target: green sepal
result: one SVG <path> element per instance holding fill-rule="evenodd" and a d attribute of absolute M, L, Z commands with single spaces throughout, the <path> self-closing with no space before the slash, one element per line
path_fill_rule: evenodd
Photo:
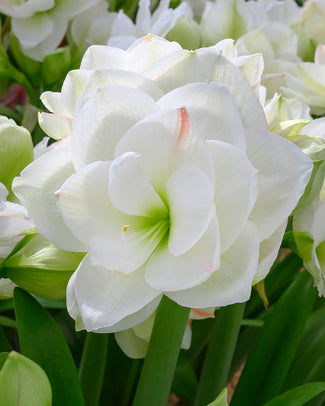
<path fill-rule="evenodd" d="M 39 234 L 36 234 L 23 245 L 21 249 L 17 251 L 2 263 L 1 275 L 6 278 L 10 279 L 19 286 L 33 294 L 47 299 L 56 300 L 61 300 L 65 298 L 66 288 L 68 282 L 72 274 L 77 268 L 80 262 L 85 254 L 65 251 L 56 247 Z"/>

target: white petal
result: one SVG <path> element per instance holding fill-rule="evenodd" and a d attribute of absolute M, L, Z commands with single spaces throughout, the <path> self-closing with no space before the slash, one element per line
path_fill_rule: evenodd
<path fill-rule="evenodd" d="M 81 64 L 80 69 L 94 70 L 99 69 L 125 69 L 130 59 L 130 55 L 125 51 L 118 48 L 102 45 L 93 45 L 88 48 L 83 57 Z"/>
<path fill-rule="evenodd" d="M 113 161 L 110 169 L 109 180 L 109 186 L 108 191 L 111 201 L 116 208 L 125 213 L 131 215 L 154 217 L 168 217 L 168 212 L 165 205 L 143 174 L 139 162 L 139 153 L 130 152 L 125 154 Z"/>
<path fill-rule="evenodd" d="M 128 69 L 141 73 L 143 72 L 152 65 L 156 62 L 158 63 L 165 56 L 170 54 L 179 53 L 183 54 L 186 51 L 183 51 L 181 46 L 177 43 L 168 41 L 160 37 L 153 35 L 149 34 L 145 37 L 140 39 L 133 44 L 128 50 L 130 58 Z"/>
<path fill-rule="evenodd" d="M 111 327 L 128 316 L 137 312 L 160 295 L 160 292 L 153 289 L 145 283 L 144 276 L 144 269 L 140 269 L 134 273 L 129 277 L 102 267 L 93 267 L 91 264 L 89 254 L 82 261 L 76 272 L 73 283 L 75 296 L 79 309 L 81 318 L 86 330 L 91 331 Z M 130 320 L 127 327 L 132 327 L 134 323 L 138 324 L 141 320 Z M 72 312 L 75 316 L 75 308 L 71 307 Z"/>
<path fill-rule="evenodd" d="M 101 69 L 93 72 L 88 82 L 78 100 L 76 104 L 76 111 L 79 111 L 84 104 L 96 91 L 99 88 L 110 85 L 116 85 L 125 86 L 143 91 L 155 100 L 162 96 L 162 92 L 154 82 L 137 73 L 120 70 L 108 69 Z"/>
<path fill-rule="evenodd" d="M 58 143 L 48 152 L 43 155 L 33 162 L 22 171 L 20 177 L 15 178 L 13 184 L 13 189 L 20 201 L 27 209 L 30 217 L 35 223 L 37 230 L 48 240 L 60 248 L 71 251 L 84 251 L 85 247 L 80 242 L 70 231 L 64 222 L 58 209 L 55 193 L 67 178 L 75 172 L 71 160 L 71 138 L 68 137 Z"/>
<path fill-rule="evenodd" d="M 272 235 L 269 239 L 263 240 L 260 245 L 259 254 L 259 261 L 257 271 L 254 277 L 253 283 L 255 284 L 264 279 L 267 275 L 271 267 L 276 259 L 278 255 L 281 244 L 286 227 L 287 223 L 287 219 Z"/>
<path fill-rule="evenodd" d="M 221 263 L 220 268 L 211 275 L 210 278 L 203 283 L 193 288 L 181 291 L 169 292 L 165 294 L 179 304 L 187 307 L 194 308 L 217 307 L 226 306 L 235 303 L 239 303 L 247 301 L 250 297 L 252 281 L 257 267 L 258 258 L 259 240 L 258 233 L 254 225 L 247 224 L 241 234 L 230 248 L 221 257 Z"/>
<path fill-rule="evenodd" d="M 30 0 L 26 2 L 22 2 L 10 1 L 4 2 L 0 5 L 0 9 L 1 13 L 5 14 L 11 17 L 24 18 L 32 16 L 34 13 L 48 10 L 55 6 L 55 0 Z M 8 4 L 2 4 L 6 2 Z"/>
<path fill-rule="evenodd" d="M 23 47 L 31 48 L 34 47 L 42 41 L 49 35 L 50 35 L 53 29 L 53 22 L 51 18 L 45 13 L 38 13 L 30 17 L 21 19 L 13 18 L 11 22 L 13 32 L 19 40 Z"/>
<path fill-rule="evenodd" d="M 148 342 L 139 337 L 134 333 L 133 329 L 129 329 L 121 331 L 115 333 L 115 338 L 117 343 L 123 352 L 129 357 L 133 359 L 137 359 L 144 358 L 147 352 L 148 346 Z"/>
<path fill-rule="evenodd" d="M 75 106 L 82 91 L 88 82 L 92 72 L 85 70 L 74 70 L 69 72 L 64 81 L 62 88 L 61 93 L 48 91 L 43 93 L 41 96 L 42 103 L 47 107 L 49 111 L 68 118 L 72 118 L 74 113 Z"/>
<path fill-rule="evenodd" d="M 108 191 L 110 162 L 96 162 L 83 168 L 68 179 L 63 186 L 59 193 L 59 205 L 63 218 L 70 229 L 83 243 L 89 247 L 92 255 L 91 260 L 93 265 L 101 265 L 126 273 L 133 272 L 146 261 L 168 229 L 168 221 L 152 219 L 138 216 L 130 216 L 121 212 L 114 207 L 108 196 Z"/>
<path fill-rule="evenodd" d="M 9 240 L 19 235 L 23 235 L 27 231 L 34 228 L 34 223 L 30 220 L 22 218 L 17 217 L 5 216 L 0 212 L 0 241 Z"/>
<path fill-rule="evenodd" d="M 151 184 L 159 195 L 163 198 L 166 196 L 165 183 L 168 178 L 175 170 L 183 165 L 193 165 L 203 170 L 211 179 L 212 173 L 212 163 L 204 140 L 195 123 L 188 114 L 185 108 L 180 108 L 182 109 L 159 112 L 143 120 L 128 131 L 121 139 L 116 148 L 115 156 L 119 156 L 126 152 L 131 151 L 139 152 L 141 156 L 141 165 L 144 175 L 147 176 Z"/>
<path fill-rule="evenodd" d="M 202 133 L 207 140 L 220 140 L 234 145 L 244 150 L 245 148 L 245 139 L 243 126 L 239 112 L 230 91 L 223 85 L 212 81 L 210 84 L 204 83 L 191 83 L 175 89 L 163 96 L 158 102 L 159 107 L 163 109 L 178 108 L 185 107 L 189 113 L 197 122 Z"/>
<path fill-rule="evenodd" d="M 257 171 L 251 164 L 246 155 L 242 151 L 231 145 L 217 141 L 208 141 L 209 150 L 213 159 L 215 173 L 214 194 L 214 200 L 218 217 L 221 239 L 221 252 L 227 250 L 242 230 L 255 203 L 258 194 L 257 183 Z"/>
<path fill-rule="evenodd" d="M 268 128 L 263 110 L 253 90 L 248 82 L 238 68 L 224 57 L 216 53 L 213 48 L 203 48 L 195 52 L 190 51 L 176 55 L 175 53 L 171 54 L 152 65 L 145 73 L 146 76 L 154 80 L 161 89 L 166 93 L 171 90 L 189 83 L 196 82 L 207 82 L 216 81 L 225 85 L 230 91 L 234 99 L 242 119 L 245 128 L 252 127 L 265 130 Z"/>
<path fill-rule="evenodd" d="M 312 162 L 297 146 L 278 135 L 273 133 L 250 130 L 247 134 L 247 154 L 251 162 L 258 171 L 258 186 L 259 194 L 255 205 L 250 216 L 250 220 L 256 224 L 259 230 L 262 240 L 270 237 L 273 233 L 288 217 L 296 205 L 306 186 L 310 177 L 312 168 Z"/>
<path fill-rule="evenodd" d="M 170 176 L 166 183 L 167 196 L 170 212 L 170 226 L 168 247 L 171 254 L 176 256 L 181 255 L 193 247 L 198 241 L 207 229 L 214 213 L 213 186 L 206 174 L 202 170 L 192 166 L 183 166 Z"/>
<path fill-rule="evenodd" d="M 42 129 L 47 135 L 56 140 L 60 140 L 71 134 L 71 119 L 64 116 L 61 116 L 57 114 L 45 113 L 39 113 L 39 124 Z"/>
<path fill-rule="evenodd" d="M 219 265 L 220 241 L 217 218 L 218 217 L 214 216 L 207 231 L 192 249 L 182 255 L 175 256 L 171 254 L 168 248 L 168 243 L 167 239 L 160 244 L 148 261 L 145 274 L 146 282 L 154 288 L 164 291 L 175 291 L 192 287 L 200 284 L 210 277 L 213 272 Z"/>
<path fill-rule="evenodd" d="M 22 50 L 25 55 L 32 59 L 38 61 L 42 61 L 46 55 L 50 53 L 55 50 L 63 39 L 68 26 L 66 19 L 62 18 L 57 19 L 53 19 L 52 24 L 51 30 L 47 36 L 41 41 L 37 45 L 30 47 L 29 45 L 23 46 L 22 44 Z"/>
<path fill-rule="evenodd" d="M 121 86 L 107 86 L 97 90 L 94 96 L 86 102 L 73 122 L 73 160 L 76 168 L 79 168 L 89 163 L 99 160 L 108 160 L 113 159 L 115 146 L 126 131 L 143 118 L 157 110 L 155 102 L 146 94 L 138 90 Z"/>

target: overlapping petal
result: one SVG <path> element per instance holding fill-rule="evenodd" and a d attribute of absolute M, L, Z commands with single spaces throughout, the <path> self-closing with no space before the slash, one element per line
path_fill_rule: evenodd
<path fill-rule="evenodd" d="M 73 126 L 73 158 L 74 164 L 77 169 L 89 163 L 99 160 L 108 160 L 113 159 L 115 147 L 119 141 L 123 134 L 143 118 L 158 110 L 154 101 L 146 94 L 135 89 L 119 86 L 106 86 L 97 90 L 93 97 L 88 100 L 78 114 Z"/>
<path fill-rule="evenodd" d="M 215 271 L 207 280 L 199 285 L 189 289 L 167 292 L 166 295 L 179 304 L 187 307 L 194 308 L 217 307 L 247 301 L 250 295 L 252 282 L 256 269 L 258 261 L 258 250 L 260 241 L 256 227 L 248 221 L 243 230 L 237 239 L 227 251 L 220 257 L 220 268 Z"/>
<path fill-rule="evenodd" d="M 83 325 L 88 331 L 96 331 L 105 328 L 106 330 L 120 322 L 126 317 L 132 314 L 132 322 L 128 322 L 128 327 L 135 325 L 146 319 L 151 314 L 146 311 L 140 312 L 144 307 L 152 302 L 160 296 L 160 292 L 147 285 L 144 280 L 144 269 L 140 268 L 129 277 L 102 267 L 94 267 L 88 254 L 83 260 L 69 283 L 69 296 L 68 308 L 75 317 L 80 317 Z M 158 304 L 156 300 L 153 307 L 155 308 Z M 155 309 L 149 308 L 151 312 Z"/>
<path fill-rule="evenodd" d="M 72 251 L 86 251 L 85 246 L 71 233 L 58 210 L 55 193 L 67 178 L 74 173 L 71 156 L 71 139 L 69 136 L 57 144 L 48 152 L 41 156 L 22 171 L 20 177 L 15 178 L 13 182 L 13 189 L 20 201 L 27 209 L 30 217 L 34 222 L 39 232 L 47 239 L 60 248 Z"/>

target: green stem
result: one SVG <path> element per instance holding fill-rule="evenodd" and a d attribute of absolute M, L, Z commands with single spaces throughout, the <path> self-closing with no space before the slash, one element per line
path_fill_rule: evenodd
<path fill-rule="evenodd" d="M 145 360 L 134 401 L 133 406 L 166 406 L 168 399 L 180 349 L 186 325 L 187 325 L 190 309 L 180 306 L 165 296 L 163 296 L 157 311 L 147 354 Z"/>
<path fill-rule="evenodd" d="M 204 362 L 194 406 L 199 406 L 206 405 L 213 401 L 218 396 L 222 389 L 226 386 L 231 362 L 235 348 L 242 319 L 245 306 L 245 302 L 220 308 L 216 313 L 215 323 L 210 343 L 209 344 Z"/>
<path fill-rule="evenodd" d="M 86 406 L 97 406 L 99 401 L 105 369 L 106 354 L 107 352 L 108 335 L 106 334 L 87 333 L 80 366 L 79 377 Z"/>

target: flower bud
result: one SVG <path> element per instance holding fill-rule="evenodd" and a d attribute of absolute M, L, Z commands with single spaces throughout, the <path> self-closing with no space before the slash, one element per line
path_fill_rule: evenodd
<path fill-rule="evenodd" d="M 0 402 L 0 406 L 15 406 L 19 404 L 21 406 L 52 406 L 52 392 L 49 380 L 47 376 L 41 367 L 26 357 L 16 352 L 12 351 L 8 356 L 0 372 L 0 391 L 1 395 Z"/>

